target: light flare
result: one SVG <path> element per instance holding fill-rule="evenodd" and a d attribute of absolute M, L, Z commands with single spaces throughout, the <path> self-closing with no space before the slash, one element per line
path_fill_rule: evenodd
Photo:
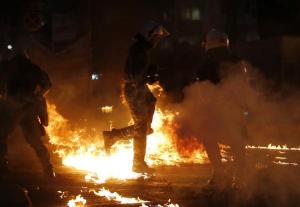
<path fill-rule="evenodd" d="M 100 108 L 101 112 L 104 113 L 112 113 L 113 111 L 113 106 L 103 106 L 101 107 Z"/>

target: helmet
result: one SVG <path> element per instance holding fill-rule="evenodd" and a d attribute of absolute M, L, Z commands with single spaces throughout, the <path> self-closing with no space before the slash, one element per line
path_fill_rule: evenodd
<path fill-rule="evenodd" d="M 220 47 L 228 47 L 229 45 L 229 40 L 228 35 L 224 32 L 220 31 L 216 29 L 212 29 L 206 34 L 205 41 L 205 49 L 207 50 Z"/>
<path fill-rule="evenodd" d="M 154 21 L 147 21 L 141 29 L 139 33 L 139 34 L 143 36 L 145 40 L 151 44 L 152 46 L 156 46 L 160 40 L 170 35 L 170 33 L 160 24 Z"/>

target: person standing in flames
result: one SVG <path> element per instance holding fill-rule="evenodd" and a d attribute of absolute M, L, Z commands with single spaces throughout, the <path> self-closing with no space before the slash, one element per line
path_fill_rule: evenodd
<path fill-rule="evenodd" d="M 154 82 L 150 79 L 157 69 L 157 67 L 150 62 L 150 53 L 152 49 L 156 47 L 161 40 L 169 35 L 166 29 L 158 23 L 153 21 L 148 21 L 143 27 L 134 37 L 133 42 L 129 50 L 129 54 L 127 58 L 125 69 L 125 75 L 124 79 L 125 85 L 123 91 L 125 99 L 130 109 L 134 124 L 134 125 L 119 129 L 113 129 L 110 131 L 104 131 L 103 134 L 105 147 L 107 152 L 117 140 L 133 138 L 134 155 L 133 164 L 133 171 L 138 172 L 150 172 L 151 170 L 145 162 L 146 144 L 146 135 L 152 133 L 151 124 L 155 109 L 156 99 L 146 85 Z"/>
<path fill-rule="evenodd" d="M 42 137 L 46 134 L 44 127 L 48 125 L 48 115 L 46 101 L 44 95 L 48 92 L 51 87 L 51 83 L 47 73 L 39 67 L 31 62 L 29 58 L 22 52 L 15 53 L 10 59 L 2 61 L 0 71 L 0 93 L 1 91 L 0 101 L 0 175 L 6 175 L 8 171 L 7 150 L 7 138 L 18 125 L 20 125 L 23 132 L 24 137 L 29 145 L 34 149 L 42 165 L 45 177 L 49 180 L 55 176 L 51 162 L 49 153 L 42 141 Z"/>

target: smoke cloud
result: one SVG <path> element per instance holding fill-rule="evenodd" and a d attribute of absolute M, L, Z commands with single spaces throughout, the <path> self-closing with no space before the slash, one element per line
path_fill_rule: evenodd
<path fill-rule="evenodd" d="M 176 127 L 176 141 L 179 148 L 185 152 L 193 146 L 199 146 L 195 141 L 201 143 L 205 140 L 213 140 L 221 144 L 233 146 L 236 144 L 255 145 L 266 145 L 270 143 L 275 144 L 292 146 L 296 147 L 300 145 L 299 139 L 300 131 L 300 111 L 299 107 L 300 95 L 295 93 L 287 95 L 281 92 L 272 90 L 269 86 L 270 85 L 258 71 L 248 63 L 241 63 L 234 65 L 230 65 L 231 71 L 224 75 L 220 84 L 215 85 L 208 81 L 194 83 L 188 86 L 184 90 L 184 98 L 182 102 L 168 107 L 178 113 L 174 124 Z M 247 188 L 240 192 L 240 198 L 230 198 L 237 202 L 232 206 L 242 206 L 244 201 L 248 205 L 281 206 L 294 206 L 299 200 L 296 195 L 300 195 L 299 186 L 299 168 L 288 166 L 276 166 L 272 163 L 265 164 L 263 159 L 268 159 L 272 156 L 271 152 L 263 151 L 265 152 L 247 152 L 247 159 L 245 168 Z M 299 163 L 299 154 L 293 158 Z"/>
<path fill-rule="evenodd" d="M 182 102 L 172 106 L 172 110 L 178 112 L 176 123 L 179 133 L 185 137 L 196 137 L 200 142 L 204 139 L 216 139 L 219 143 L 226 144 L 232 143 L 239 139 L 243 139 L 248 144 L 256 144 L 265 145 L 270 143 L 275 144 L 299 146 L 299 141 L 300 111 L 299 107 L 300 97 L 296 94 L 285 96 L 276 91 L 272 91 L 267 86 L 267 82 L 257 70 L 249 64 L 242 63 L 229 66 L 233 69 L 228 73 L 224 75 L 220 84 L 215 85 L 208 81 L 194 83 L 184 88 L 184 98 Z"/>

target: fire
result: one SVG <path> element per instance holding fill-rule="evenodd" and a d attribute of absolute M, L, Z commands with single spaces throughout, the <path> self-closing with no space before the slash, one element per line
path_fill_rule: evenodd
<path fill-rule="evenodd" d="M 62 163 L 66 166 L 78 169 L 87 172 L 86 180 L 98 183 L 104 183 L 110 179 L 126 180 L 128 179 L 147 178 L 147 175 L 138 174 L 132 171 L 133 151 L 132 140 L 125 142 L 117 142 L 112 148 L 112 153 L 108 157 L 103 148 L 102 138 L 100 136 L 100 132 L 95 133 L 94 131 L 81 128 L 72 129 L 66 119 L 61 115 L 57 111 L 54 104 L 49 104 L 49 111 L 50 123 L 47 129 L 48 134 L 50 138 L 50 142 L 54 147 L 56 152 L 62 159 Z M 173 165 L 179 165 L 183 163 L 204 163 L 208 161 L 205 153 L 202 149 L 194 151 L 188 156 L 181 156 L 176 147 L 173 139 L 174 131 L 172 124 L 176 114 L 169 111 L 163 111 L 157 108 L 153 118 L 152 127 L 155 132 L 147 137 L 147 148 L 146 161 L 150 166 Z M 270 144 L 267 146 L 246 146 L 246 149 L 271 150 L 277 150 L 281 152 L 290 151 L 300 151 L 300 147 L 288 147 L 287 145 L 277 146 Z"/>
<path fill-rule="evenodd" d="M 55 105 L 48 103 L 48 108 L 50 120 L 47 128 L 47 132 L 51 143 L 55 149 L 54 151 L 62 158 L 62 163 L 66 166 L 78 169 L 87 172 L 86 180 L 98 183 L 104 183 L 109 179 L 114 179 L 125 180 L 130 179 L 145 178 L 148 176 L 131 171 L 133 159 L 133 149 L 132 140 L 128 141 L 118 142 L 112 146 L 112 151 L 111 155 L 107 155 L 104 150 L 102 140 L 100 136 L 100 131 L 96 133 L 91 130 L 80 128 L 72 129 L 67 120 L 62 115 L 57 112 Z M 147 148 L 146 161 L 150 166 L 169 165 L 178 165 L 182 163 L 203 163 L 207 161 L 205 153 L 201 150 L 195 152 L 189 157 L 181 157 L 176 148 L 173 138 L 173 133 L 172 122 L 176 114 L 170 112 L 157 109 L 154 115 L 152 125 L 154 133 L 147 137 Z"/>
<path fill-rule="evenodd" d="M 161 205 L 159 204 L 155 206 L 159 207 L 180 207 L 178 206 L 180 205 L 171 203 L 171 201 L 169 198 L 168 203 L 167 203 L 163 205 Z M 141 207 L 151 207 L 151 205 L 148 205 L 144 203 L 143 202 Z"/>
<path fill-rule="evenodd" d="M 97 192 L 98 191 L 93 191 L 95 195 L 102 197 L 104 197 L 108 200 L 111 201 L 115 201 L 121 204 L 140 204 L 147 203 L 150 201 L 146 201 L 139 198 L 132 198 L 124 197 L 119 194 L 115 192 L 113 193 L 108 190 L 104 188 L 101 189 L 101 190 Z"/>
<path fill-rule="evenodd" d="M 113 201 L 120 204 L 130 204 L 128 205 L 136 204 L 141 204 L 141 207 L 149 207 L 154 205 L 146 205 L 150 203 L 150 201 L 143 200 L 138 197 L 137 198 L 131 197 L 125 197 L 116 192 L 112 192 L 107 189 L 104 188 L 104 187 L 98 191 L 94 190 L 90 190 L 89 192 L 92 193 L 97 196 L 102 197 L 109 201 Z M 75 199 L 72 199 L 68 201 L 68 207 L 83 207 L 86 203 L 87 202 L 81 195 L 77 195 Z M 171 202 L 170 198 L 167 203 L 163 205 L 159 204 L 156 205 L 155 206 L 160 207 L 180 207 L 178 206 L 180 205 L 171 203 Z"/>
<path fill-rule="evenodd" d="M 86 201 L 81 195 L 77 195 L 75 199 L 69 200 L 67 205 L 69 206 L 67 207 L 84 207 L 86 203 Z"/>
<path fill-rule="evenodd" d="M 133 145 L 132 140 L 125 142 L 118 142 L 112 146 L 112 151 L 111 155 L 107 155 L 103 148 L 103 144 L 101 141 L 100 132 L 95 134 L 83 128 L 77 129 L 72 129 L 66 119 L 62 115 L 57 112 L 55 105 L 48 103 L 48 108 L 50 120 L 47 130 L 48 135 L 56 153 L 62 158 L 62 163 L 66 166 L 78 169 L 87 173 L 85 180 L 97 183 L 104 183 L 109 179 L 127 180 L 128 179 L 147 178 L 147 175 L 139 174 L 132 171 L 133 153 Z M 172 138 L 172 122 L 175 115 L 168 111 L 163 112 L 158 109 L 154 114 L 152 126 L 154 133 L 147 137 L 147 149 L 146 160 L 148 164 L 152 166 L 165 165 L 178 165 L 181 163 L 195 162 L 202 163 L 206 160 L 204 151 L 195 152 L 190 158 L 182 158 L 176 149 L 175 144 Z M 107 189 L 103 188 L 98 191 L 92 191 L 95 195 L 106 198 L 108 200 L 117 202 L 121 204 L 141 204 L 141 206 L 147 207 L 148 201 L 137 198 L 130 198 L 122 196 L 116 192 L 112 193 Z M 86 205 L 86 200 L 79 195 L 75 199 L 69 200 L 68 207 L 80 207 Z M 166 204 L 156 206 L 169 207 L 179 207 L 178 203 L 173 205 L 170 201 Z"/>
<path fill-rule="evenodd" d="M 274 164 L 279 165 L 287 165 L 298 166 L 298 163 L 293 162 L 289 162 L 277 161 L 273 161 Z"/>
<path fill-rule="evenodd" d="M 174 113 L 167 111 L 162 112 L 159 108 L 155 113 L 153 117 L 152 127 L 155 132 L 147 137 L 147 151 L 146 160 L 148 164 L 152 166 L 167 165 L 178 165 L 182 163 L 205 163 L 207 159 L 206 160 L 206 155 L 204 151 L 200 150 L 194 152 L 188 157 L 182 157 L 179 152 L 178 152 L 173 139 L 173 135 L 174 133 L 172 123 L 176 115 Z"/>
<path fill-rule="evenodd" d="M 48 103 L 49 119 L 49 125 L 46 130 L 55 153 L 62 159 L 63 165 L 86 172 L 86 181 L 97 183 L 104 183 L 111 179 L 126 180 L 130 179 L 147 178 L 148 175 L 144 174 L 136 173 L 132 171 L 133 157 L 133 145 L 132 140 L 126 141 L 120 141 L 114 144 L 110 155 L 107 155 L 104 149 L 102 136 L 100 136 L 101 132 L 96 130 L 79 127 L 72 128 L 67 119 L 57 112 L 55 105 Z M 150 166 L 173 165 L 179 165 L 183 163 L 197 163 L 199 164 L 207 162 L 207 154 L 201 149 L 188 152 L 188 156 L 183 156 L 178 150 L 174 139 L 175 133 L 173 123 L 177 114 L 173 112 L 157 108 L 154 114 L 152 123 L 153 133 L 147 137 L 147 146 L 146 161 Z M 130 198 L 122 196 L 116 192 L 112 193 L 107 189 L 103 188 L 98 191 L 91 191 L 96 195 L 121 204 L 141 204 L 142 207 L 147 207 L 148 201 L 137 198 Z M 290 148 L 285 145 L 281 146 L 275 146 L 270 144 L 267 146 L 246 146 L 246 149 L 275 150 L 282 152 L 289 151 L 300 151 L 300 147 L 296 148 Z M 86 204 L 86 200 L 80 195 L 68 202 L 68 207 L 81 207 Z M 100 109 L 104 113 L 112 113 L 112 107 L 108 106 Z M 157 85 L 151 89 L 158 92 L 158 96 L 162 96 L 162 89 Z M 178 203 L 173 205 L 170 201 L 166 204 L 156 206 L 169 207 L 179 207 Z M 279 158 L 282 159 L 273 163 L 278 164 L 284 164 L 297 165 L 297 163 L 286 163 L 281 160 L 285 159 Z"/>
<path fill-rule="evenodd" d="M 246 149 L 256 149 L 269 150 L 273 150 L 288 151 L 300 151 L 300 147 L 292 147 L 290 148 L 286 146 L 288 145 L 276 145 L 278 146 L 270 144 L 267 146 L 246 146 Z"/>

